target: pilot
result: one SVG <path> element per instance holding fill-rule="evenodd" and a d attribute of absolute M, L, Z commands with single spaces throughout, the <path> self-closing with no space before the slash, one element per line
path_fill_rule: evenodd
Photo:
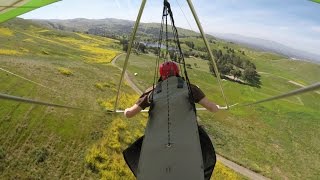
<path fill-rule="evenodd" d="M 221 107 L 215 103 L 210 101 L 209 100 L 205 95 L 200 88 L 192 84 L 191 85 L 191 90 L 193 95 L 194 103 L 198 103 L 211 112 L 216 112 L 220 109 L 227 109 L 227 107 Z M 150 106 L 151 104 L 149 100 L 149 96 L 153 89 L 154 88 L 150 87 L 141 95 L 139 99 L 132 107 L 125 109 L 124 114 L 127 118 L 131 118 L 137 114 L 142 110 Z M 166 80 L 168 77 L 173 76 L 180 76 L 179 73 L 179 69 L 178 64 L 172 61 L 168 61 L 163 63 L 159 66 L 160 77 L 161 75 L 160 80 Z"/>

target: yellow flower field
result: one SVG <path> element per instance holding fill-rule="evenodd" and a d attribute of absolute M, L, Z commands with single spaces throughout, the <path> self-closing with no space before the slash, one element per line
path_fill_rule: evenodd
<path fill-rule="evenodd" d="M 91 148 L 86 156 L 86 161 L 89 167 L 92 171 L 96 171 L 100 173 L 102 179 L 135 179 L 129 168 L 127 166 L 124 160 L 122 155 L 122 151 L 131 143 L 136 139 L 142 136 L 142 132 L 138 130 L 131 130 L 134 128 L 129 128 L 128 122 L 120 118 L 115 118 L 112 122 L 108 128 L 104 133 L 102 140 Z"/>
<path fill-rule="evenodd" d="M 13 36 L 14 32 L 11 30 L 7 28 L 1 28 L 0 26 L 0 36 Z"/>
<path fill-rule="evenodd" d="M 14 50 L 6 49 L 0 49 L 0 55 L 21 55 L 22 53 L 18 51 Z"/>
<path fill-rule="evenodd" d="M 119 54 L 119 52 L 114 50 L 109 49 L 105 49 L 97 47 L 95 47 L 87 45 L 81 45 L 80 47 L 81 49 L 86 51 L 92 54 L 92 56 L 86 56 L 84 57 L 86 61 L 97 63 L 107 63 L 111 62 L 113 58 Z"/>

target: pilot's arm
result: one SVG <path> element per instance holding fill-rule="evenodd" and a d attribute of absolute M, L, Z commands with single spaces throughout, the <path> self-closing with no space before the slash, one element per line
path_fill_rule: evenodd
<path fill-rule="evenodd" d="M 150 87 L 142 94 L 138 100 L 132 107 L 125 109 L 124 114 L 125 117 L 130 118 L 136 115 L 140 112 L 147 107 L 149 107 L 151 105 L 149 100 L 149 96 L 151 92 L 153 89 L 154 88 Z"/>
<path fill-rule="evenodd" d="M 210 101 L 205 97 L 201 99 L 198 103 L 207 109 L 208 111 L 213 112 L 217 112 L 219 110 L 219 106 L 214 103 Z"/>
<path fill-rule="evenodd" d="M 142 109 L 139 105 L 135 104 L 131 107 L 126 109 L 125 108 L 124 115 L 128 118 L 130 118 L 134 116 L 140 112 L 141 112 Z"/>
<path fill-rule="evenodd" d="M 191 88 L 195 102 L 200 104 L 201 105 L 209 111 L 212 112 L 216 112 L 220 110 L 225 110 L 229 108 L 225 107 L 222 107 L 209 100 L 202 91 L 199 87 L 191 84 Z"/>

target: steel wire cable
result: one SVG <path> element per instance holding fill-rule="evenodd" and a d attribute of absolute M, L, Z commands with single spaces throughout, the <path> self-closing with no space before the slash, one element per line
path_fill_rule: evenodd
<path fill-rule="evenodd" d="M 247 106 L 259 104 L 265 102 L 271 101 L 288 97 L 304 93 L 311 91 L 313 91 L 320 88 L 320 82 L 318 82 L 309 86 L 304 87 L 293 91 L 291 91 L 287 93 L 281 94 L 277 96 L 275 96 L 261 100 L 251 103 L 241 104 L 238 106 Z"/>
<path fill-rule="evenodd" d="M 9 71 L 9 70 L 4 69 L 0 67 L 0 71 L 1 70 L 12 75 L 25 80 L 32 83 L 40 86 L 55 92 L 57 92 L 57 91 L 49 87 L 34 81 L 29 79 L 22 76 Z"/>
<path fill-rule="evenodd" d="M 183 10 L 182 11 L 182 7 L 181 7 L 179 2 L 177 1 L 179 0 L 176 0 L 177 3 L 179 7 L 187 22 L 191 30 L 194 31 L 190 23 Z"/>
<path fill-rule="evenodd" d="M 0 99 L 9 100 L 14 101 L 27 103 L 32 104 L 36 104 L 41 105 L 54 107 L 61 108 L 71 109 L 84 111 L 95 112 L 101 112 L 103 111 L 99 111 L 88 109 L 77 107 L 65 105 L 58 104 L 47 102 L 36 100 L 25 98 L 17 96 L 14 96 L 6 94 L 0 93 Z"/>

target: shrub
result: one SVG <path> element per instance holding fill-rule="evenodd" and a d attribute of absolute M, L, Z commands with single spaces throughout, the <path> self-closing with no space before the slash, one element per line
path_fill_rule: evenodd
<path fill-rule="evenodd" d="M 59 67 L 58 70 L 61 74 L 68 76 L 71 76 L 73 73 L 70 69 L 61 67 Z"/>
<path fill-rule="evenodd" d="M 41 50 L 42 54 L 46 55 L 50 55 L 51 54 L 47 51 L 43 50 L 42 51 Z"/>
<path fill-rule="evenodd" d="M 46 148 L 42 147 L 43 148 L 37 149 L 33 152 L 34 160 L 36 163 L 40 163 L 44 162 L 47 158 L 49 154 L 48 150 Z"/>
<path fill-rule="evenodd" d="M 4 159 L 6 154 L 4 149 L 2 149 L 4 148 L 0 146 L 0 160 Z"/>
<path fill-rule="evenodd" d="M 186 68 L 191 69 L 192 69 L 192 68 L 191 64 L 186 64 Z"/>
<path fill-rule="evenodd" d="M 94 86 L 98 89 L 102 91 L 103 91 L 107 88 L 111 88 L 110 89 L 115 86 L 115 83 L 113 82 L 103 83 L 105 82 L 98 82 L 97 84 L 96 82 Z"/>

